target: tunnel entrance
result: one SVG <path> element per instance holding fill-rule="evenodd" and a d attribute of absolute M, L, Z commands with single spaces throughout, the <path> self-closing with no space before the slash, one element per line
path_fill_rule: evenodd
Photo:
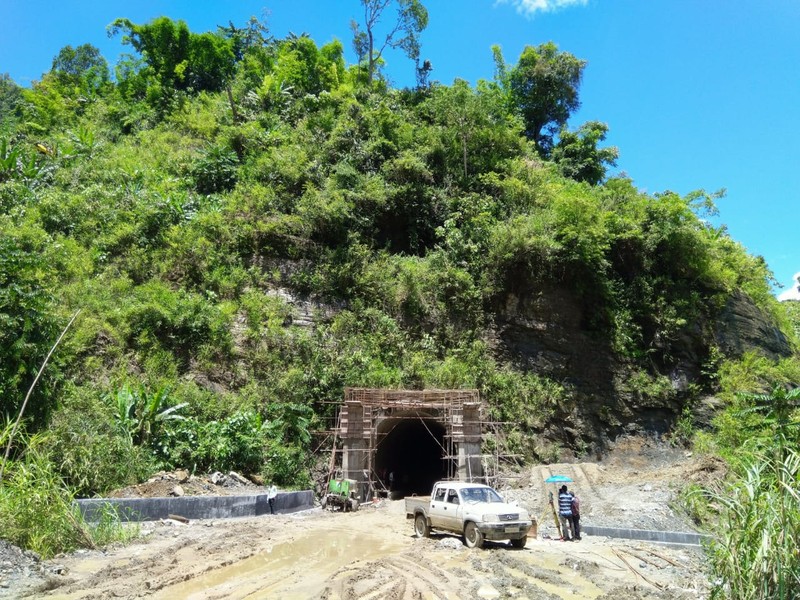
<path fill-rule="evenodd" d="M 445 448 L 445 425 L 433 419 L 415 419 L 389 418 L 380 423 L 377 430 L 378 443 L 375 454 L 375 470 L 383 485 L 391 497 L 398 498 L 413 494 L 424 495 L 429 494 L 434 483 L 439 480 L 446 479 L 456 470 L 455 460 L 447 455 Z"/>
<path fill-rule="evenodd" d="M 345 401 L 339 411 L 330 464 L 330 477 L 339 476 L 357 481 L 362 502 L 380 496 L 401 497 L 408 494 L 428 495 L 436 480 L 483 481 L 482 457 L 480 453 L 481 438 L 480 404 L 477 390 L 400 390 L 345 388 Z"/>

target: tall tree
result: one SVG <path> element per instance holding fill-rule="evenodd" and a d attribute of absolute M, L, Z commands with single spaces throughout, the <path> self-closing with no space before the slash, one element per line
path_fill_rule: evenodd
<path fill-rule="evenodd" d="M 504 64 L 499 49 L 494 49 L 497 76 L 507 91 L 512 104 L 524 120 L 526 137 L 535 142 L 539 155 L 548 156 L 553 147 L 554 137 L 566 124 L 570 116 L 580 105 L 578 91 L 586 62 L 566 52 L 559 52 L 555 43 L 549 42 L 536 47 L 526 46 L 515 66 L 509 69 Z"/>
<path fill-rule="evenodd" d="M 257 48 L 265 46 L 272 41 L 267 24 L 261 21 L 255 16 L 251 16 L 245 26 L 240 28 L 235 26 L 233 22 L 229 21 L 228 27 L 218 26 L 218 34 L 224 38 L 232 40 L 232 50 L 237 62 L 242 60 L 246 52 L 251 48 Z"/>
<path fill-rule="evenodd" d="M 21 89 L 10 77 L 6 72 L 0 75 L 0 135 L 7 134 L 12 125 L 12 119 L 18 105 L 22 98 L 22 93 Z"/>
<path fill-rule="evenodd" d="M 235 69 L 234 41 L 212 33 L 192 34 L 184 21 L 173 21 L 167 17 L 159 17 L 147 24 L 137 25 L 126 19 L 117 19 L 108 27 L 109 37 L 123 31 L 122 43 L 131 45 L 142 57 L 150 69 L 163 94 L 169 95 L 169 91 L 192 89 L 196 91 L 206 90 L 217 91 L 222 90 Z"/>
<path fill-rule="evenodd" d="M 83 92 L 94 93 L 110 80 L 108 64 L 106 60 L 100 53 L 99 49 L 90 44 L 84 44 L 74 48 L 69 45 L 62 48 L 57 56 L 53 59 L 51 71 L 55 74 L 59 82 L 65 85 L 78 86 Z"/>
<path fill-rule="evenodd" d="M 167 17 L 159 17 L 147 24 L 138 25 L 125 18 L 115 20 L 109 27 L 109 37 L 123 31 L 122 43 L 132 46 L 142 57 L 152 71 L 159 84 L 166 89 L 174 88 L 183 90 L 183 71 L 188 60 L 190 31 L 184 21 L 175 22 Z"/>
<path fill-rule="evenodd" d="M 437 119 L 444 125 L 443 137 L 450 142 L 450 146 L 457 146 L 463 176 L 465 180 L 469 175 L 469 163 L 471 143 L 480 128 L 488 126 L 490 122 L 490 112 L 484 101 L 484 97 L 472 90 L 467 81 L 460 79 L 456 79 L 451 87 L 439 86 L 434 88 L 430 102 Z"/>
<path fill-rule="evenodd" d="M 278 43 L 273 71 L 264 81 L 273 83 L 276 89 L 283 87 L 297 96 L 308 94 L 318 94 L 324 90 L 330 91 L 338 87 L 345 70 L 343 45 L 337 39 L 319 49 L 310 37 L 303 35 L 288 38 Z"/>
<path fill-rule="evenodd" d="M 360 63 L 366 63 L 368 83 L 372 83 L 376 69 L 380 62 L 386 48 L 402 49 L 409 58 L 418 64 L 420 53 L 419 36 L 428 24 L 428 11 L 419 0 L 360 0 L 364 10 L 364 31 L 355 20 L 351 21 L 351 29 L 353 33 L 353 46 Z M 377 29 L 385 10 L 396 1 L 397 7 L 397 18 L 392 27 L 381 42 L 376 41 Z"/>
<path fill-rule="evenodd" d="M 592 185 L 597 185 L 605 179 L 607 166 L 615 166 L 620 151 L 615 147 L 598 148 L 598 144 L 605 140 L 609 127 L 604 123 L 596 121 L 590 121 L 580 126 L 577 131 L 573 132 L 563 129 L 559 135 L 559 140 L 552 152 L 552 158 L 564 175 L 577 181 L 586 182 Z"/>

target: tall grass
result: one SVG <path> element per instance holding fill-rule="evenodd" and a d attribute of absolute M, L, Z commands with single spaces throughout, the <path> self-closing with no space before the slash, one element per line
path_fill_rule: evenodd
<path fill-rule="evenodd" d="M 25 549 L 33 550 L 45 558 L 80 548 L 92 548 L 116 540 L 124 541 L 137 534 L 136 530 L 122 525 L 115 515 L 106 512 L 97 524 L 87 524 L 73 501 L 75 496 L 64 484 L 52 463 L 47 449 L 50 445 L 47 434 L 38 434 L 28 437 L 18 436 L 16 457 L 9 462 L 6 477 L 0 484 L 0 536 Z M 0 440 L 8 439 L 11 428 L 10 423 L 0 430 Z"/>
<path fill-rule="evenodd" d="M 800 555 L 797 550 L 800 537 L 800 497 L 797 492 L 800 481 L 800 455 L 794 450 L 786 450 L 783 455 L 756 453 L 744 459 L 741 475 L 719 492 L 710 494 L 709 500 L 720 508 L 719 528 L 709 550 L 712 568 L 717 580 L 714 597 L 736 600 L 789 599 L 800 598 Z"/>

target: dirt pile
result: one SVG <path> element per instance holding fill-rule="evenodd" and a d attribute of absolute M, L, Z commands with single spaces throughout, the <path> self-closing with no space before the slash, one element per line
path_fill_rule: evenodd
<path fill-rule="evenodd" d="M 185 496 L 248 495 L 266 493 L 265 488 L 255 477 L 251 480 L 235 472 L 231 472 L 227 475 L 217 472 L 201 476 L 191 475 L 186 471 L 179 470 L 172 472 L 159 472 L 144 483 L 113 491 L 107 497 L 118 498 Z"/>

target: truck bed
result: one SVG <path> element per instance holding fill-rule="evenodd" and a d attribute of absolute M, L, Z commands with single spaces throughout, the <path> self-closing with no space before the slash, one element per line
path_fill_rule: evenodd
<path fill-rule="evenodd" d="M 421 507 L 427 515 L 427 509 L 430 505 L 431 496 L 411 496 L 405 498 L 405 504 L 406 514 L 408 518 L 413 518 L 416 511 Z"/>

